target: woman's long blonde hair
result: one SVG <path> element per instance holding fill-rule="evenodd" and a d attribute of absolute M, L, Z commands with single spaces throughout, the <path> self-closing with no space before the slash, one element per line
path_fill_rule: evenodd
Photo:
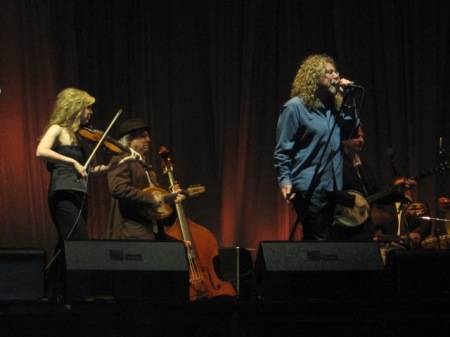
<path fill-rule="evenodd" d="M 53 125 L 57 125 L 68 128 L 70 133 L 74 133 L 79 130 L 80 124 L 80 118 L 85 109 L 95 103 L 95 98 L 93 97 L 85 91 L 73 88 L 66 88 L 59 93 L 56 100 L 55 105 L 48 123 L 46 130 Z"/>
<path fill-rule="evenodd" d="M 336 67 L 334 59 L 326 54 L 314 54 L 305 59 L 302 63 L 293 81 L 291 91 L 291 97 L 299 96 L 308 108 L 321 105 L 323 103 L 316 94 L 320 80 L 325 73 L 327 63 L 331 63 L 335 67 Z M 334 96 L 334 107 L 339 108 L 342 101 L 342 97 L 339 93 Z"/>

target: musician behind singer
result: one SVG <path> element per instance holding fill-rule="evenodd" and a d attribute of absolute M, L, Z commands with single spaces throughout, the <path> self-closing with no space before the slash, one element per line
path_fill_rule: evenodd
<path fill-rule="evenodd" d="M 156 209 L 161 205 L 161 199 L 157 196 L 143 191 L 144 188 L 158 186 L 156 175 L 149 165 L 144 165 L 145 156 L 149 150 L 149 146 L 151 139 L 149 134 L 150 128 L 141 118 L 133 118 L 123 122 L 119 127 L 119 142 L 140 154 L 142 161 L 120 167 L 108 173 L 108 184 L 109 190 L 113 198 L 109 218 L 108 239 L 153 240 L 167 239 L 163 226 L 165 221 L 167 225 L 172 225 L 175 219 L 170 217 L 161 221 L 157 221 L 147 218 L 139 211 L 139 207 L 145 206 Z M 178 194 L 173 202 L 180 202 L 186 198 L 183 194 Z M 112 163 L 121 159 L 117 156 L 112 159 Z M 174 192 L 181 192 L 178 186 L 175 186 Z"/>
<path fill-rule="evenodd" d="M 448 197 L 442 196 L 438 198 L 437 205 L 438 210 L 444 213 L 445 217 L 445 219 L 449 219 L 450 221 L 450 198 Z M 446 223 L 445 225 L 447 234 L 449 234 L 450 236 L 450 224 Z"/>
<path fill-rule="evenodd" d="M 432 234 L 432 224 L 431 220 L 422 219 L 423 216 L 430 217 L 430 210 L 428 204 L 426 203 L 413 202 L 411 188 L 409 188 L 405 191 L 403 200 L 381 207 L 384 213 L 383 220 L 379 227 L 378 235 L 385 235 L 397 237 L 400 245 L 406 248 L 421 248 L 421 242 Z M 393 184 L 398 184 L 403 182 L 404 178 L 396 178 Z"/>
<path fill-rule="evenodd" d="M 351 134 L 349 138 L 343 141 L 344 149 L 343 189 L 349 191 L 356 191 L 360 196 L 365 198 L 379 191 L 380 190 L 370 165 L 362 161 L 361 154 L 365 144 L 365 135 L 362 122 L 359 127 Z M 357 226 L 346 226 L 346 224 L 336 221 L 332 229 L 334 239 L 342 241 L 373 241 L 376 231 L 376 227 L 370 214 L 369 217 L 361 224 Z M 388 204 L 394 202 L 394 200 L 400 199 L 402 195 L 389 195 L 381 199 L 376 201 L 376 205 L 371 205 L 371 211 L 376 208 L 378 204 Z"/>

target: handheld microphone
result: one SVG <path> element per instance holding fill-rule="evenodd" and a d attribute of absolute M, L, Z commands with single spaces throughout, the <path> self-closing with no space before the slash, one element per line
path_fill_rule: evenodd
<path fill-rule="evenodd" d="M 400 177 L 400 174 L 396 167 L 394 160 L 395 154 L 395 150 L 392 148 L 388 148 L 386 152 L 387 155 L 389 156 L 390 160 L 391 167 L 393 172 L 393 176 L 396 177 Z"/>
<path fill-rule="evenodd" d="M 364 90 L 364 87 L 360 86 L 361 85 L 351 84 L 347 84 L 349 85 L 346 85 L 345 84 L 344 89 L 349 89 Z"/>
<path fill-rule="evenodd" d="M 364 87 L 361 86 L 353 83 L 343 84 L 338 83 L 340 82 L 336 82 L 331 84 L 336 87 L 340 87 L 345 90 L 345 89 L 349 89 L 364 90 Z"/>

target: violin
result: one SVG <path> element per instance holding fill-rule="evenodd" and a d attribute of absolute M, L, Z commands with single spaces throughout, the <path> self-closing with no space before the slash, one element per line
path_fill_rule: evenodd
<path fill-rule="evenodd" d="M 114 139 L 107 134 L 102 143 L 103 147 L 109 152 L 114 155 L 120 155 L 124 153 L 131 154 L 131 149 L 123 145 L 118 141 Z M 81 126 L 78 132 L 81 137 L 89 141 L 94 143 L 98 143 L 102 138 L 104 136 L 104 132 L 93 128 L 90 126 Z M 142 161 L 137 162 L 147 171 L 153 170 L 152 166 Z"/>
<path fill-rule="evenodd" d="M 106 150 L 115 155 L 119 155 L 125 152 L 127 153 L 131 153 L 131 151 L 120 143 L 111 137 L 107 135 L 104 140 L 102 144 Z M 78 131 L 81 137 L 89 141 L 96 143 L 100 141 L 103 135 L 103 131 L 97 130 L 89 126 L 82 126 Z"/>

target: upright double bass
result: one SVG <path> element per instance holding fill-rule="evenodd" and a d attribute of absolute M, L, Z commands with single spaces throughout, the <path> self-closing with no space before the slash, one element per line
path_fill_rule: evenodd
<path fill-rule="evenodd" d="M 171 236 L 180 240 L 189 241 L 191 244 L 187 251 L 188 265 L 189 269 L 190 295 L 190 300 L 192 301 L 211 298 L 222 295 L 236 297 L 236 292 L 230 282 L 221 281 L 214 270 L 213 260 L 218 254 L 218 246 L 217 241 L 211 232 L 203 227 L 186 218 L 183 208 L 180 202 L 175 204 L 178 217 L 175 224 L 166 232 Z M 171 186 L 175 186 L 175 181 L 173 171 L 173 166 L 167 149 L 162 147 L 159 153 L 162 159 L 163 172 L 168 175 Z"/>

